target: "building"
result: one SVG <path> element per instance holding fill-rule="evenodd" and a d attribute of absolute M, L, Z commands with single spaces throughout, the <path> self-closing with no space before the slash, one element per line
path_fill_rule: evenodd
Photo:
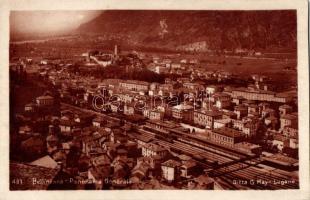
<path fill-rule="evenodd" d="M 136 94 L 135 94 L 132 92 L 123 91 L 120 93 L 116 94 L 117 98 L 121 101 L 126 103 L 130 103 L 134 101 Z"/>
<path fill-rule="evenodd" d="M 155 69 L 155 73 L 160 74 L 164 73 L 168 73 L 169 72 L 169 68 L 168 68 L 165 66 L 156 66 Z"/>
<path fill-rule="evenodd" d="M 32 113 L 36 111 L 37 105 L 38 104 L 32 103 L 28 103 L 30 104 L 26 104 L 24 108 L 25 112 L 29 112 Z"/>
<path fill-rule="evenodd" d="M 245 123 L 243 120 L 236 119 L 238 120 L 232 120 L 232 124 L 233 128 L 238 130 L 241 131 L 242 131 Z"/>
<path fill-rule="evenodd" d="M 222 115 L 224 119 L 237 119 L 237 114 L 235 112 L 228 110 L 222 110 Z"/>
<path fill-rule="evenodd" d="M 279 94 L 278 94 L 274 92 L 262 90 L 258 90 L 243 88 L 236 88 L 238 89 L 233 89 L 231 95 L 232 93 L 232 98 L 240 97 L 240 96 L 248 100 L 265 101 L 269 102 L 273 102 L 286 103 L 292 101 L 292 97 Z"/>
<path fill-rule="evenodd" d="M 152 120 L 162 120 L 164 116 L 164 112 L 159 111 L 161 110 L 155 109 L 144 109 L 143 112 L 144 117 L 145 117 Z"/>
<path fill-rule="evenodd" d="M 156 131 L 160 131 L 164 133 L 169 133 L 169 130 L 179 128 L 177 127 L 181 127 L 180 126 L 170 121 L 163 121 L 153 120 L 150 120 L 146 121 L 146 124 L 144 128 L 147 128 L 147 130 L 154 131 L 154 130 Z"/>
<path fill-rule="evenodd" d="M 273 136 L 273 138 L 272 145 L 276 146 L 279 151 L 282 151 L 285 146 L 289 146 L 289 138 L 286 137 L 280 134 L 277 134 Z"/>
<path fill-rule="evenodd" d="M 158 90 L 159 86 L 159 83 L 154 82 L 150 84 L 150 91 L 154 91 L 153 92 Z M 166 80 L 165 79 L 165 81 L 166 81 Z"/>
<path fill-rule="evenodd" d="M 284 127 L 283 131 L 283 135 L 287 136 L 288 137 L 298 137 L 298 130 L 295 126 L 295 128 L 293 127 L 287 126 L 285 127 Z"/>
<path fill-rule="evenodd" d="M 190 178 L 194 175 L 198 173 L 196 172 L 200 170 L 197 169 L 197 163 L 193 160 L 192 159 L 182 162 L 182 164 L 180 168 L 180 176 L 186 178 Z"/>
<path fill-rule="evenodd" d="M 194 111 L 194 123 L 198 125 L 202 126 L 209 129 L 213 129 L 214 127 L 214 120 L 223 118 L 221 113 L 217 111 L 209 110 L 199 109 Z"/>
<path fill-rule="evenodd" d="M 106 120 L 102 119 L 104 118 L 96 117 L 98 118 L 94 118 L 92 121 L 92 125 L 95 127 L 104 127 L 102 126 L 106 124 Z"/>
<path fill-rule="evenodd" d="M 175 181 L 179 178 L 180 174 L 180 166 L 182 165 L 181 162 L 174 160 L 170 159 L 163 163 L 162 164 L 161 166 L 163 178 L 168 182 L 170 182 L 170 183 Z"/>
<path fill-rule="evenodd" d="M 57 162 L 54 160 L 48 155 L 44 156 L 28 164 L 35 166 L 43 167 L 52 169 L 56 169 L 58 166 Z"/>
<path fill-rule="evenodd" d="M 242 131 L 245 135 L 247 137 L 252 137 L 256 135 L 258 128 L 259 124 L 258 121 L 249 121 L 245 123 L 244 124 L 242 130 Z"/>
<path fill-rule="evenodd" d="M 289 143 L 288 147 L 292 149 L 298 149 L 298 145 L 299 147 L 298 143 L 299 145 L 298 138 L 299 137 L 289 137 Z"/>
<path fill-rule="evenodd" d="M 290 114 L 284 114 L 286 115 L 282 115 L 280 118 L 280 130 L 281 130 L 285 129 L 283 128 L 287 126 L 293 127 L 297 127 L 298 123 L 298 119 L 296 115 Z"/>
<path fill-rule="evenodd" d="M 40 96 L 36 98 L 36 102 L 38 106 L 50 106 L 54 104 L 54 97 L 53 97 L 49 95 L 43 95 L 45 96 Z"/>
<path fill-rule="evenodd" d="M 271 116 L 266 118 L 265 119 L 264 121 L 265 125 L 270 126 L 272 130 L 275 130 L 278 123 L 278 118 L 274 117 L 275 116 Z"/>
<path fill-rule="evenodd" d="M 140 149 L 142 149 L 142 147 L 153 140 L 153 136 L 143 132 L 138 133 L 140 134 L 135 134 L 135 141 L 136 141 L 138 146 L 136 146 Z"/>
<path fill-rule="evenodd" d="M 214 98 L 215 106 L 220 109 L 224 109 L 229 107 L 231 103 L 231 99 L 230 95 L 229 95 L 225 93 L 217 93 L 212 96 L 213 100 Z"/>
<path fill-rule="evenodd" d="M 149 89 L 149 84 L 148 82 L 133 80 L 122 80 L 119 84 L 120 87 L 128 90 L 137 91 L 148 91 Z"/>
<path fill-rule="evenodd" d="M 124 114 L 127 115 L 134 115 L 135 114 L 135 110 L 134 105 L 133 103 L 125 103 L 124 108 Z"/>
<path fill-rule="evenodd" d="M 164 83 L 166 84 L 162 84 L 158 86 L 159 91 L 160 90 L 164 90 L 171 91 L 175 88 L 174 87 L 172 83 Z"/>
<path fill-rule="evenodd" d="M 235 146 L 234 147 L 239 150 L 239 151 L 244 152 L 248 154 L 252 154 L 259 155 L 262 153 L 262 147 L 258 145 L 247 142 L 242 142 L 235 144 Z"/>
<path fill-rule="evenodd" d="M 243 104 L 242 103 L 244 99 L 243 97 L 239 96 L 236 97 L 232 99 L 232 103 L 233 103 L 237 105 Z"/>
<path fill-rule="evenodd" d="M 214 129 L 220 128 L 223 127 L 230 127 L 232 123 L 232 120 L 228 118 L 224 118 L 226 119 L 215 119 L 214 122 Z"/>
<path fill-rule="evenodd" d="M 189 188 L 199 190 L 214 190 L 215 188 L 215 183 L 214 179 L 204 174 L 199 176 L 198 177 L 193 179 L 192 181 L 188 183 L 189 187 Z"/>
<path fill-rule="evenodd" d="M 223 91 L 222 90 L 222 88 L 218 86 L 211 85 L 206 87 L 206 92 L 207 94 L 211 94 L 211 95 L 216 93 L 217 92 Z"/>
<path fill-rule="evenodd" d="M 184 84 L 183 82 L 183 87 L 186 88 L 194 90 L 203 89 L 203 86 L 201 84 L 193 82 L 185 82 Z"/>
<path fill-rule="evenodd" d="M 171 63 L 171 68 L 174 69 L 180 69 L 182 67 L 181 63 Z"/>
<path fill-rule="evenodd" d="M 255 116 L 259 115 L 259 107 L 255 104 L 250 104 L 248 107 L 248 116 Z"/>
<path fill-rule="evenodd" d="M 237 115 L 237 119 L 241 119 L 246 116 L 248 115 L 248 107 L 244 105 L 240 104 L 242 105 L 235 106 L 234 111 L 234 113 L 238 114 Z"/>
<path fill-rule="evenodd" d="M 166 157 L 168 152 L 166 149 L 156 144 L 150 143 L 148 143 L 143 146 L 142 147 L 142 154 L 144 157 L 148 157 L 157 156 L 161 158 L 162 159 Z"/>
<path fill-rule="evenodd" d="M 270 117 L 274 117 L 275 115 L 275 110 L 270 108 L 265 108 L 267 109 L 263 109 L 261 113 L 261 115 L 263 118 Z"/>
<path fill-rule="evenodd" d="M 48 135 L 46 139 L 46 144 L 47 152 L 50 153 L 55 152 L 58 148 L 59 144 L 59 140 L 57 136 L 55 135 Z"/>
<path fill-rule="evenodd" d="M 291 106 L 285 104 L 280 106 L 279 105 L 279 110 L 280 116 L 287 115 L 285 114 L 290 114 L 293 110 Z"/>
<path fill-rule="evenodd" d="M 193 106 L 186 104 L 179 104 L 181 105 L 174 106 L 172 109 L 172 117 L 178 120 L 181 120 L 185 122 L 192 122 L 193 120 L 193 116 L 194 110 Z"/>
<path fill-rule="evenodd" d="M 222 127 L 222 128 L 215 129 L 207 132 L 211 141 L 215 142 L 221 145 L 232 147 L 237 143 L 242 141 L 243 139 L 241 132 L 231 128 L 226 127 Z"/>
<path fill-rule="evenodd" d="M 23 155 L 31 157 L 35 157 L 42 154 L 44 152 L 45 146 L 45 141 L 38 135 L 40 134 L 34 134 L 34 135 L 26 140 L 22 141 L 20 145 L 20 147 L 23 153 Z"/>
<path fill-rule="evenodd" d="M 60 129 L 62 133 L 72 133 L 74 128 L 76 128 L 77 124 L 75 121 L 71 120 L 61 120 L 60 123 Z"/>

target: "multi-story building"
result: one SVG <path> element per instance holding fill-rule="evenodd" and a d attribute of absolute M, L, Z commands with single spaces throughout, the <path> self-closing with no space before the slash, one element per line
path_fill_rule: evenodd
<path fill-rule="evenodd" d="M 193 82 L 185 82 L 184 84 L 183 82 L 183 87 L 194 90 L 203 89 L 203 86 L 201 84 Z"/>
<path fill-rule="evenodd" d="M 77 123 L 72 120 L 61 120 L 60 123 L 60 128 L 61 132 L 66 134 L 67 133 L 72 133 L 74 128 L 78 127 L 77 126 Z"/>
<path fill-rule="evenodd" d="M 175 181 L 180 175 L 180 166 L 182 165 L 181 162 L 174 160 L 171 159 L 161 164 L 162 173 L 163 177 L 166 181 L 171 182 Z"/>
<path fill-rule="evenodd" d="M 146 123 L 145 128 L 146 126 L 147 130 L 154 131 L 154 130 L 163 132 L 164 133 L 169 134 L 169 130 L 174 129 L 179 127 L 181 126 L 177 124 L 170 121 L 165 121 L 151 120 L 147 120 Z"/>
<path fill-rule="evenodd" d="M 242 132 L 244 133 L 246 137 L 252 137 L 256 135 L 258 128 L 258 122 L 256 121 L 249 121 L 251 122 L 246 122 L 243 126 Z"/>
<path fill-rule="evenodd" d="M 270 128 L 274 130 L 275 130 L 278 123 L 278 118 L 277 118 L 274 116 L 270 116 L 266 118 L 265 119 L 264 121 L 265 125 L 272 127 Z"/>
<path fill-rule="evenodd" d="M 134 91 L 148 91 L 149 87 L 149 83 L 148 82 L 133 80 L 122 80 L 119 84 L 120 87 L 126 89 Z"/>
<path fill-rule="evenodd" d="M 37 107 L 37 104 L 33 103 L 28 103 L 30 104 L 26 104 L 24 108 L 25 112 L 35 112 Z"/>
<path fill-rule="evenodd" d="M 298 129 L 295 127 L 296 128 L 287 126 L 285 127 L 284 127 L 283 131 L 283 135 L 287 136 L 288 137 L 298 137 Z"/>
<path fill-rule="evenodd" d="M 96 117 L 98 118 L 94 118 L 92 121 L 92 125 L 95 127 L 103 127 L 103 125 L 107 122 L 102 118 Z"/>
<path fill-rule="evenodd" d="M 261 117 L 265 118 L 268 117 L 275 116 L 275 110 L 271 108 L 266 108 L 268 109 L 263 109 L 261 113 Z"/>
<path fill-rule="evenodd" d="M 246 116 L 248 115 L 248 107 L 244 105 L 237 105 L 239 106 L 235 106 L 234 111 L 237 115 L 237 119 L 241 119 Z"/>
<path fill-rule="evenodd" d="M 293 127 L 297 127 L 298 121 L 298 119 L 296 115 L 291 114 L 287 114 L 280 117 L 280 130 L 281 130 L 285 129 L 283 128 L 287 126 Z"/>
<path fill-rule="evenodd" d="M 161 110 L 153 109 L 144 109 L 143 111 L 143 115 L 147 118 L 153 120 L 162 120 L 164 116 L 164 112 L 159 111 Z"/>
<path fill-rule="evenodd" d="M 178 120 L 181 120 L 185 122 L 192 122 L 193 120 L 193 114 L 194 110 L 193 106 L 186 104 L 179 104 L 181 105 L 174 106 L 172 109 L 172 117 Z"/>
<path fill-rule="evenodd" d="M 228 118 L 223 118 L 225 119 L 215 119 L 214 122 L 214 129 L 220 128 L 223 127 L 229 127 L 231 126 L 231 122 L 232 120 Z"/>
<path fill-rule="evenodd" d="M 135 111 L 134 104 L 132 103 L 125 103 L 124 108 L 124 114 L 127 115 L 134 115 Z"/>
<path fill-rule="evenodd" d="M 220 109 L 228 108 L 229 107 L 231 103 L 231 99 L 230 95 L 229 95 L 225 93 L 217 93 L 213 95 L 214 100 L 215 104 L 216 107 Z"/>
<path fill-rule="evenodd" d="M 36 98 L 36 102 L 38 106 L 50 106 L 54 104 L 54 97 L 47 95 L 43 95 L 45 96 L 40 96 Z"/>
<path fill-rule="evenodd" d="M 213 94 L 217 92 L 219 92 L 223 89 L 222 88 L 218 86 L 210 85 L 211 86 L 207 86 L 206 89 L 206 93 L 209 94 Z"/>
<path fill-rule="evenodd" d="M 246 99 L 249 100 L 265 101 L 272 102 L 286 103 L 292 101 L 292 97 L 285 95 L 278 94 L 274 92 L 262 90 L 258 90 L 243 88 L 239 88 L 237 89 L 233 89 L 231 95 L 232 93 L 232 97 L 235 98 L 239 96 L 241 96 Z"/>
<path fill-rule="evenodd" d="M 215 129 L 211 131 L 207 131 L 207 133 L 211 141 L 218 143 L 222 145 L 232 147 L 237 143 L 243 141 L 243 137 L 244 138 L 240 131 L 238 131 L 234 129 L 226 127 L 222 127 L 222 128 Z"/>
<path fill-rule="evenodd" d="M 156 144 L 150 143 L 148 143 L 143 146 L 142 147 L 142 154 L 144 157 L 148 157 L 157 156 L 162 159 L 167 156 L 168 151 L 164 148 Z"/>
<path fill-rule="evenodd" d="M 209 129 L 213 129 L 214 125 L 214 120 L 222 118 L 222 116 L 221 112 L 217 111 L 207 110 L 204 109 L 194 110 L 194 123 L 201 126 L 205 127 Z"/>
<path fill-rule="evenodd" d="M 121 91 L 123 92 L 116 94 L 116 96 L 121 100 L 119 101 L 126 102 L 130 102 L 134 101 L 135 97 L 135 94 L 128 92 Z"/>
<path fill-rule="evenodd" d="M 279 105 L 279 110 L 280 116 L 288 114 L 290 114 L 292 111 L 293 110 L 291 106 L 285 104 L 280 106 Z"/>
<path fill-rule="evenodd" d="M 286 137 L 280 134 L 277 134 L 273 136 L 273 138 L 272 145 L 276 146 L 279 151 L 282 151 L 284 147 L 289 146 L 289 138 Z"/>
<path fill-rule="evenodd" d="M 259 115 L 259 106 L 255 104 L 250 104 L 248 107 L 248 115 L 251 116 L 255 116 Z"/>
<path fill-rule="evenodd" d="M 156 66 L 155 69 L 155 73 L 160 74 L 164 73 L 168 73 L 169 71 L 169 67 L 168 69 L 165 65 L 163 66 Z"/>

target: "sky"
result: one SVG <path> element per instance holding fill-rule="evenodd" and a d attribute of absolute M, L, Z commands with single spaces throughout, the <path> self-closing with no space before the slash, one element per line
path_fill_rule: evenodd
<path fill-rule="evenodd" d="M 77 28 L 81 24 L 87 22 L 99 15 L 103 11 L 60 11 L 12 11 L 10 14 L 10 27 L 12 32 L 23 33 L 60 33 Z"/>

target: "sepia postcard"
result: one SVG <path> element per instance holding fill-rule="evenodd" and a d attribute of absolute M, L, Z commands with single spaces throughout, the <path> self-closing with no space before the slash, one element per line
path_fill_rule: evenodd
<path fill-rule="evenodd" d="M 1 71 L 1 136 L 0 199 L 161 199 L 276 199 L 281 198 L 305 200 L 310 198 L 309 187 L 309 79 L 308 46 L 308 2 L 304 0 L 267 0 L 177 1 L 168 0 L 152 1 L 51 1 L 23 0 L 23 1 L 1 1 Z"/>

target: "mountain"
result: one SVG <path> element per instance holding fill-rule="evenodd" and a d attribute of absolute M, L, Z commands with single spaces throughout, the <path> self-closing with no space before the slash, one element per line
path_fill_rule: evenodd
<path fill-rule="evenodd" d="M 296 11 L 290 10 L 268 11 L 193 11 L 135 10 L 108 10 L 92 20 L 79 26 L 76 32 L 82 34 L 100 35 L 107 38 L 118 38 L 128 41 L 133 44 L 174 49 L 191 48 L 202 50 L 225 50 L 248 49 L 255 50 L 284 49 L 291 50 L 296 48 Z"/>

